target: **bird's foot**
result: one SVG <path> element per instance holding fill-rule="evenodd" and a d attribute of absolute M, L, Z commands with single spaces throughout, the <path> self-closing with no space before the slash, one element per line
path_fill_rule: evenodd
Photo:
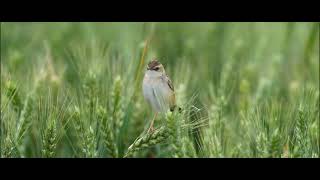
<path fill-rule="evenodd" d="M 149 135 L 149 133 L 153 133 L 154 131 L 155 130 L 153 126 L 150 126 L 147 132 Z"/>

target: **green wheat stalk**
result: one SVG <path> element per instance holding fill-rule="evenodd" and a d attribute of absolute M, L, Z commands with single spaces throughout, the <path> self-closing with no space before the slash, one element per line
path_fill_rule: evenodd
<path fill-rule="evenodd" d="M 148 133 L 137 139 L 134 143 L 130 145 L 127 152 L 124 157 L 129 157 L 133 155 L 134 153 L 143 149 L 149 148 L 155 145 L 163 142 L 170 137 L 170 131 L 164 126 L 163 126 L 158 129 L 157 129 L 150 133 Z"/>
<path fill-rule="evenodd" d="M 112 157 L 118 157 L 118 154 L 116 145 L 113 132 L 112 131 L 112 124 L 110 123 L 110 119 L 108 119 L 106 110 L 101 106 L 99 106 L 98 109 L 98 118 L 101 122 L 102 126 L 101 127 L 101 131 L 100 131 L 102 135 L 103 141 L 109 152 Z"/>
<path fill-rule="evenodd" d="M 42 156 L 47 158 L 51 158 L 55 157 L 56 153 L 56 149 L 58 137 L 57 134 L 56 120 L 52 119 L 49 124 L 46 128 L 44 132 L 44 134 L 42 138 L 42 142 L 43 146 L 42 151 Z"/>

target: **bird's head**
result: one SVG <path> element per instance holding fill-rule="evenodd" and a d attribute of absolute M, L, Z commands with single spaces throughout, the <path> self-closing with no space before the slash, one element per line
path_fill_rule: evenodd
<path fill-rule="evenodd" d="M 160 73 L 165 73 L 164 67 L 163 66 L 160 62 L 156 60 L 153 60 L 149 62 L 147 68 L 148 71 L 152 71 Z"/>

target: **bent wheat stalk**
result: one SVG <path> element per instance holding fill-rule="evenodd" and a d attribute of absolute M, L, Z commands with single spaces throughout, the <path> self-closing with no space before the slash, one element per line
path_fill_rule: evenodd
<path fill-rule="evenodd" d="M 130 145 L 126 154 L 124 157 L 129 157 L 133 155 L 136 152 L 142 149 L 148 148 L 157 144 L 164 142 L 170 135 L 170 131 L 164 126 L 163 126 L 150 133 L 148 133 L 137 139 L 134 143 Z"/>

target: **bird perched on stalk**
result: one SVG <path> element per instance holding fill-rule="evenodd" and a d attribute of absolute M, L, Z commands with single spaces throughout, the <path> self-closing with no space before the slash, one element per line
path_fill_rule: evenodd
<path fill-rule="evenodd" d="M 144 98 L 147 102 L 152 108 L 155 112 L 155 114 L 151 122 L 148 132 L 153 131 L 154 129 L 153 125 L 158 113 L 162 112 L 164 113 L 170 110 L 171 112 L 175 110 L 177 106 L 176 105 L 176 101 L 175 96 L 174 87 L 172 82 L 166 73 L 164 68 L 162 64 L 158 61 L 156 60 L 152 60 L 152 61 L 148 63 L 147 70 L 144 77 L 142 85 Z M 181 112 L 181 108 L 178 108 L 179 112 Z"/>

